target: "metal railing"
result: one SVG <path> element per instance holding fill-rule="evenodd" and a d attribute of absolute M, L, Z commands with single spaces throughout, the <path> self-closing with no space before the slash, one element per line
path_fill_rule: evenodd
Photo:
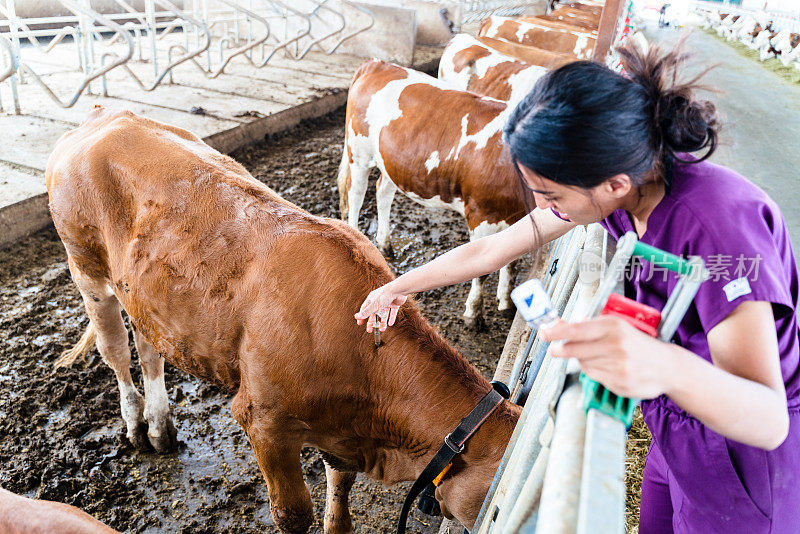
<path fill-rule="evenodd" d="M 515 361 L 508 376 L 498 375 L 494 379 L 507 380 L 512 388 L 512 399 L 525 400 L 524 408 L 473 529 L 473 533 L 556 532 L 576 532 L 580 513 L 578 504 L 581 491 L 580 467 L 584 453 L 586 414 L 582 407 L 580 385 L 571 383 L 568 378 L 574 370 L 567 361 L 546 357 L 549 344 L 538 339 L 535 332 L 531 332 L 526 342 L 516 354 L 507 355 Z M 580 255 L 588 255 L 593 258 L 605 258 L 607 247 L 606 233 L 597 223 L 586 228 L 577 227 L 553 244 L 549 266 L 543 280 L 555 306 L 565 320 L 579 320 L 587 316 L 599 281 L 579 277 Z M 607 522 L 624 522 L 624 484 L 615 505 L 607 510 Z M 624 469 L 624 449 L 625 434 L 607 460 L 614 462 L 619 454 L 619 469 Z M 605 487 L 614 487 L 614 480 L 597 481 Z M 500 369 L 509 367 L 501 362 Z"/>
<path fill-rule="evenodd" d="M 224 73 L 229 64 L 237 57 L 257 68 L 265 67 L 280 51 L 285 59 L 300 60 L 313 50 L 332 55 L 341 44 L 372 27 L 375 19 L 368 9 L 351 0 L 294 0 L 290 5 L 281 0 L 185 0 L 181 7 L 168 0 L 143 0 L 144 11 L 138 11 L 124 0 L 114 0 L 118 13 L 102 15 L 91 7 L 91 0 L 59 0 L 73 14 L 49 17 L 21 18 L 16 15 L 15 0 L 0 0 L 0 35 L 5 51 L 12 58 L 4 64 L 13 69 L 13 74 L 4 73 L 0 80 L 10 79 L 15 111 L 20 112 L 17 84 L 25 85 L 29 78 L 61 107 L 72 107 L 82 94 L 96 92 L 92 82 L 100 78 L 102 82 L 102 95 L 108 95 L 109 72 L 119 67 L 142 90 L 151 91 L 163 83 L 172 83 L 175 67 L 190 62 L 209 78 L 215 78 Z M 41 72 L 40 65 L 54 50 L 58 50 L 58 69 L 73 68 L 83 74 L 75 89 L 65 96 L 59 96 L 48 79 L 52 72 Z M 65 61 L 63 52 L 67 46 L 75 46 L 74 60 Z M 136 67 L 135 63 L 150 63 L 152 79 Z"/>
<path fill-rule="evenodd" d="M 479 22 L 492 15 L 505 16 L 521 15 L 528 8 L 535 5 L 540 6 L 542 2 L 518 0 L 468 0 L 455 2 L 461 5 L 463 10 L 462 19 L 462 24 L 474 23 Z"/>

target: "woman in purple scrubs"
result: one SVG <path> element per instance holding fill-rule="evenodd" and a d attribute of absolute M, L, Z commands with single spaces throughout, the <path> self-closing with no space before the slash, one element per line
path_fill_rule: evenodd
<path fill-rule="evenodd" d="M 380 329 L 392 325 L 409 294 L 471 279 L 493 271 L 578 225 L 599 222 L 616 238 L 631 230 L 644 242 L 681 256 L 700 255 L 712 275 L 702 286 L 670 344 L 648 337 L 620 319 L 608 316 L 571 324 L 561 322 L 541 333 L 547 340 L 564 340 L 563 345 L 551 347 L 551 356 L 577 358 L 584 372 L 620 395 L 645 399 L 641 409 L 653 437 L 644 472 L 639 533 L 800 533 L 800 350 L 797 318 L 798 274 L 786 225 L 776 204 L 763 191 L 732 170 L 704 161 L 716 147 L 717 125 L 714 104 L 694 98 L 693 85 L 674 82 L 685 55 L 651 49 L 648 54 L 629 47 L 622 52 L 625 76 L 590 62 L 575 62 L 548 73 L 513 111 L 503 136 L 538 209 L 505 231 L 459 247 L 371 292 L 356 317 L 360 324 L 381 309 L 391 310 Z M 627 296 L 661 310 L 678 279 L 673 273 L 646 264 L 634 266 L 625 286 Z"/>

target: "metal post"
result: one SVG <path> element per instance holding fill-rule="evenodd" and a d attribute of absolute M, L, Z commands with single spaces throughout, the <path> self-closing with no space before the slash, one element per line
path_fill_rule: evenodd
<path fill-rule="evenodd" d="M 159 73 L 157 57 L 156 38 L 157 31 L 156 27 L 155 12 L 154 0 L 145 0 L 145 4 L 147 29 L 149 39 L 151 56 L 153 67 L 154 78 L 158 78 Z"/>

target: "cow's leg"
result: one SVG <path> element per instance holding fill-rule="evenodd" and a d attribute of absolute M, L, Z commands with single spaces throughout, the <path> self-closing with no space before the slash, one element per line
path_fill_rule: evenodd
<path fill-rule="evenodd" d="M 164 360 L 138 330 L 134 329 L 134 338 L 143 373 L 145 397 L 144 417 L 148 425 L 147 435 L 150 442 L 159 453 L 166 453 L 177 449 L 177 431 L 172 422 L 169 403 L 164 380 Z"/>
<path fill-rule="evenodd" d="M 481 329 L 485 324 L 482 311 L 483 299 L 483 285 L 486 279 L 486 275 L 472 280 L 471 288 L 467 299 L 464 317 L 465 322 L 468 327 L 474 329 Z M 469 230 L 470 241 L 474 241 L 492 234 L 496 232 L 497 228 L 482 220 L 478 225 Z M 467 213 L 468 222 L 471 214 Z"/>
<path fill-rule="evenodd" d="M 282 534 L 306 534 L 313 521 L 313 509 L 309 491 L 303 478 L 300 459 L 303 438 L 302 429 L 294 420 L 265 412 L 254 406 L 244 388 L 240 388 L 232 403 L 232 410 L 234 417 L 245 430 L 268 488 L 272 518 Z"/>
<path fill-rule="evenodd" d="M 481 330 L 485 324 L 482 311 L 483 299 L 483 286 L 487 276 L 482 276 L 472 280 L 471 288 L 467 298 L 465 309 L 464 318 L 466 324 L 470 329 Z"/>
<path fill-rule="evenodd" d="M 397 190 L 396 186 L 386 174 L 382 174 L 378 180 L 376 189 L 377 203 L 377 231 L 376 240 L 379 248 L 384 255 L 391 257 L 393 253 L 389 239 L 390 231 L 390 212 L 392 201 Z"/>
<path fill-rule="evenodd" d="M 353 528 L 349 508 L 349 494 L 356 478 L 356 471 L 341 471 L 333 468 L 325 461 L 327 488 L 325 513 L 324 522 L 324 533 L 329 534 L 345 534 L 353 532 Z"/>
<path fill-rule="evenodd" d="M 127 437 L 137 449 L 146 449 L 147 445 L 143 398 L 133 383 L 130 371 L 131 354 L 128 344 L 128 334 L 122 319 L 119 301 L 104 280 L 96 280 L 84 275 L 70 258 L 69 265 L 72 276 L 82 296 L 87 314 L 96 331 L 96 345 L 101 356 L 114 372 L 117 378 L 120 394 L 121 413 L 127 428 Z"/>
<path fill-rule="evenodd" d="M 350 185 L 347 191 L 348 223 L 353 228 L 358 229 L 358 219 L 367 189 L 369 169 L 368 167 L 354 163 L 350 165 Z"/>
<path fill-rule="evenodd" d="M 513 261 L 503 267 L 499 272 L 499 277 L 497 290 L 498 310 L 503 311 L 514 309 L 510 296 L 516 264 L 517 262 Z"/>

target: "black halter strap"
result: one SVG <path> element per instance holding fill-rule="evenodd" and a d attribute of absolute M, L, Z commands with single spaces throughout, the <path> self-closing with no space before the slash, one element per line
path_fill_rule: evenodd
<path fill-rule="evenodd" d="M 493 389 L 488 392 L 468 415 L 462 419 L 459 425 L 449 434 L 445 438 L 442 446 L 411 487 L 404 502 L 398 521 L 397 534 L 404 534 L 406 530 L 407 517 L 415 499 L 426 487 L 432 484 L 437 487 L 455 457 L 463 451 L 466 442 L 480 427 L 506 397 L 500 394 L 497 389 L 506 388 L 504 384 L 497 386 L 493 383 Z"/>

